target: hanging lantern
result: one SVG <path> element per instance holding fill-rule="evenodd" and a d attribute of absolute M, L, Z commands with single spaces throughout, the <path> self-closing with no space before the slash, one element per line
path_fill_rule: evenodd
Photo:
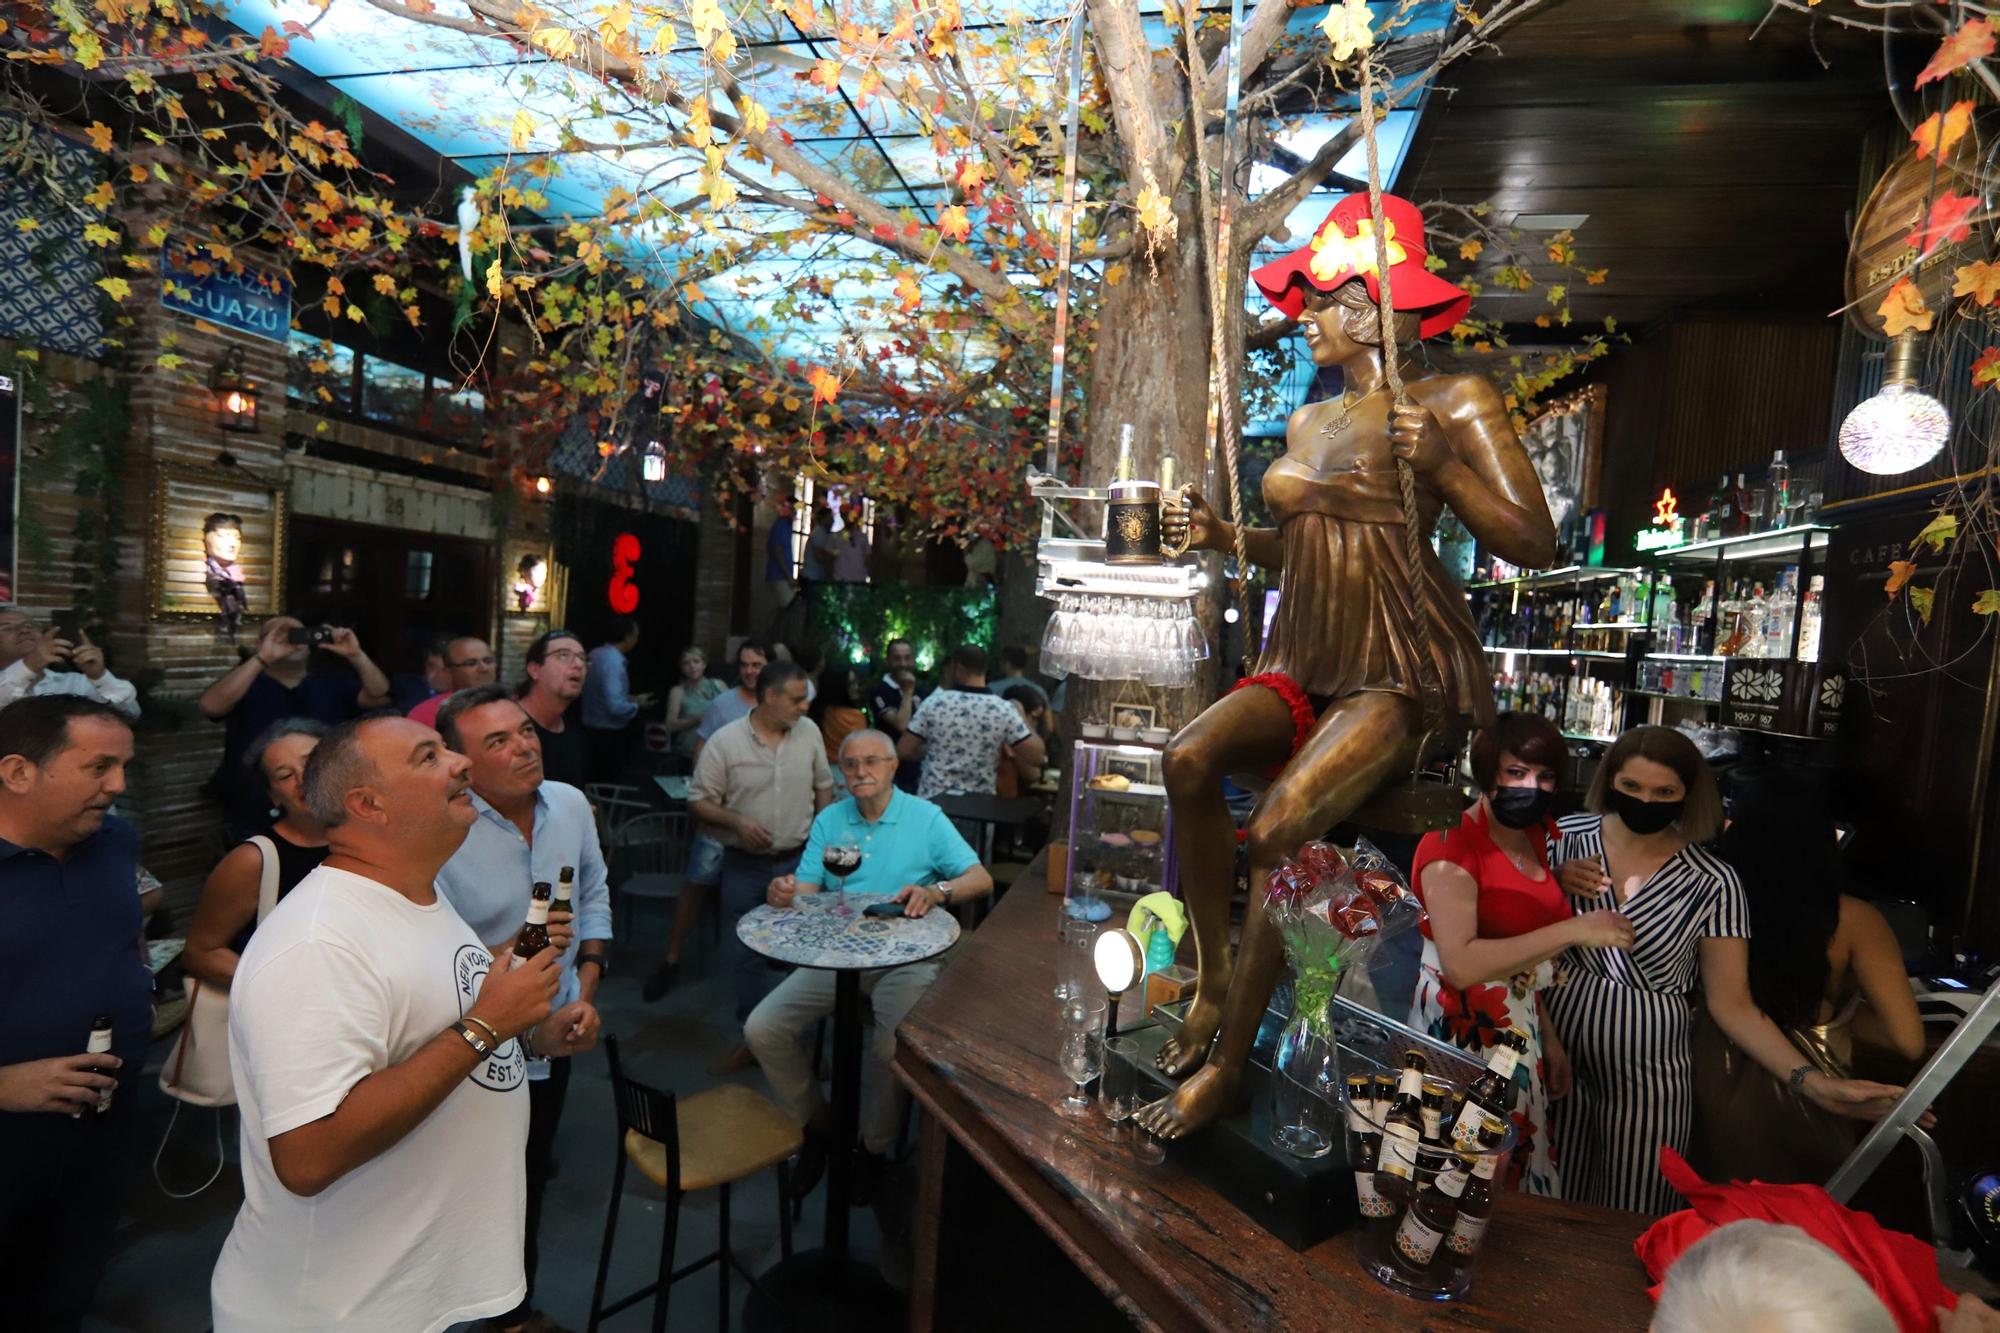
<path fill-rule="evenodd" d="M 662 442 L 654 438 L 646 444 L 642 459 L 642 479 L 648 483 L 664 482 L 667 475 L 667 458 Z"/>
<path fill-rule="evenodd" d="M 243 375 L 243 357 L 241 348 L 232 348 L 214 365 L 209 382 L 214 398 L 219 428 L 228 431 L 248 433 L 258 431 L 258 388 Z"/>
<path fill-rule="evenodd" d="M 1890 345 L 1884 383 L 1876 394 L 1857 405 L 1842 423 L 1837 437 L 1841 454 L 1855 468 L 1874 475 L 1894 475 L 1910 471 L 1931 460 L 1943 448 L 1951 427 L 1949 412 L 1935 399 L 1916 388 L 1922 349 L 1920 334 L 1912 329 L 1895 336 Z"/>

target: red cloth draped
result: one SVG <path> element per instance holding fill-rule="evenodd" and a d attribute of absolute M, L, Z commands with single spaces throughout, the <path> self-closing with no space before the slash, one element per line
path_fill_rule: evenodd
<path fill-rule="evenodd" d="M 1713 1184 L 1704 1180 L 1670 1147 L 1660 1149 L 1661 1170 L 1670 1184 L 1688 1201 L 1689 1208 L 1662 1218 L 1636 1240 L 1635 1252 L 1655 1284 L 1650 1291 L 1656 1301 L 1668 1269 L 1687 1249 L 1718 1227 L 1746 1219 L 1796 1226 L 1831 1249 L 1869 1283 L 1904 1333 L 1931 1333 L 1936 1327 L 1935 1308 L 1956 1309 L 1957 1296 L 1940 1281 L 1933 1246 L 1914 1236 L 1885 1229 L 1870 1216 L 1836 1203 L 1819 1185 L 1756 1183 Z"/>

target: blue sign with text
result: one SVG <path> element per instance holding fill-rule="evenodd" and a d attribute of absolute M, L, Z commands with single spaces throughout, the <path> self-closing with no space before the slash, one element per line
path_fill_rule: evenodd
<path fill-rule="evenodd" d="M 161 303 L 165 309 L 207 321 L 220 327 L 282 343 L 288 340 L 291 321 L 291 279 L 284 273 L 257 268 L 237 261 L 220 259 L 199 243 L 181 241 L 162 246 L 160 261 L 162 281 Z"/>

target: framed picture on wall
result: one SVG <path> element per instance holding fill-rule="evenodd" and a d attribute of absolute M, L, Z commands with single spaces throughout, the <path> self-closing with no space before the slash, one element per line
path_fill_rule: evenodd
<path fill-rule="evenodd" d="M 279 613 L 283 587 L 286 532 L 286 491 L 235 471 L 163 464 L 155 470 L 148 554 L 148 615 L 157 620 L 213 620 L 220 635 L 231 638 L 245 624 L 253 629 L 259 621 Z"/>
<path fill-rule="evenodd" d="M 1553 406 L 1529 423 L 1520 439 L 1543 484 L 1551 517 L 1559 534 L 1579 514 L 1597 506 L 1604 432 L 1605 390 L 1603 385 L 1594 385 Z"/>

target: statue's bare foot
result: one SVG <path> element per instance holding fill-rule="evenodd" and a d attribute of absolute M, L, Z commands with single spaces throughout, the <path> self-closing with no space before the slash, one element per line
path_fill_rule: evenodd
<path fill-rule="evenodd" d="M 1135 1117 L 1146 1131 L 1162 1139 L 1178 1139 L 1203 1127 L 1230 1110 L 1238 1099 L 1240 1076 L 1216 1065 L 1210 1065 L 1195 1073 L 1171 1095 L 1141 1109 Z"/>
<path fill-rule="evenodd" d="M 1156 1067 L 1171 1077 L 1182 1077 L 1199 1068 L 1204 1062 L 1219 1029 L 1222 1015 L 1221 997 L 1227 993 L 1226 979 L 1213 988 L 1214 1000 L 1209 999 L 1207 992 L 1199 993 L 1190 1006 L 1177 1033 L 1165 1042 L 1156 1057 Z"/>

